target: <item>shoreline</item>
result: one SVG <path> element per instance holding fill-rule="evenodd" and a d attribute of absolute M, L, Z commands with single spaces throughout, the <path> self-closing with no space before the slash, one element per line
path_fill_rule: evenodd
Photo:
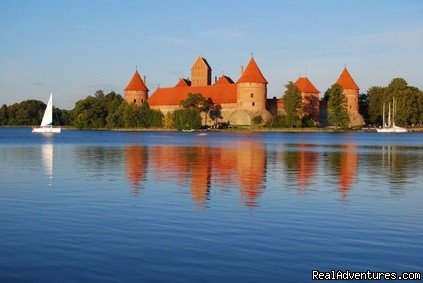
<path fill-rule="evenodd" d="M 285 133 L 340 133 L 363 132 L 376 132 L 376 128 L 345 129 L 337 129 L 329 127 L 321 128 L 275 128 L 277 129 L 254 126 L 246 126 L 245 128 L 241 127 L 237 128 L 225 129 L 209 129 L 203 130 L 201 129 L 193 132 L 234 132 L 249 133 L 247 132 L 256 133 L 264 132 Z M 79 129 L 74 127 L 68 126 L 63 126 L 62 129 L 73 130 L 100 131 L 125 132 L 179 132 L 175 129 L 155 128 L 106 128 L 84 129 Z M 406 128 L 408 132 L 423 132 L 423 127 L 417 127 L 415 128 Z M 0 126 L 0 128 L 32 128 L 35 126 Z"/>

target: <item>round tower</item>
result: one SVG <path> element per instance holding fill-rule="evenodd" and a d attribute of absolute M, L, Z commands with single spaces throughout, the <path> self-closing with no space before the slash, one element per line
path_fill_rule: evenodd
<path fill-rule="evenodd" d="M 267 81 L 264 77 L 254 59 L 252 57 L 246 68 L 242 72 L 241 76 L 237 82 L 237 102 L 238 108 L 247 110 L 256 111 L 266 110 L 267 88 Z"/>
<path fill-rule="evenodd" d="M 346 67 L 345 67 L 343 71 L 338 79 L 336 83 L 337 83 L 343 88 L 343 93 L 346 97 L 348 102 L 348 111 L 350 119 L 350 125 L 352 126 L 363 125 L 364 123 L 363 117 L 359 113 L 359 101 L 358 103 L 359 95 L 359 88 L 350 74 Z"/>
<path fill-rule="evenodd" d="M 148 91 L 149 91 L 145 84 L 146 84 L 146 78 L 144 75 L 144 81 L 142 80 L 140 75 L 139 74 L 136 70 L 132 78 L 124 90 L 125 95 L 124 96 L 125 100 L 129 103 L 133 103 L 137 106 L 140 106 L 142 103 L 147 101 L 148 97 Z"/>

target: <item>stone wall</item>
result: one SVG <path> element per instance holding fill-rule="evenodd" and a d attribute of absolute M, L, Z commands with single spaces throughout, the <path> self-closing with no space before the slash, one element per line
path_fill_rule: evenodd
<path fill-rule="evenodd" d="M 148 92 L 146 91 L 125 91 L 125 96 L 124 94 L 125 100 L 129 103 L 135 103 L 135 105 L 139 106 L 145 101 L 147 101 L 148 97 Z"/>
<path fill-rule="evenodd" d="M 260 83 L 237 83 L 237 100 L 238 108 L 253 111 L 261 110 L 266 109 L 267 88 L 266 84 Z"/>

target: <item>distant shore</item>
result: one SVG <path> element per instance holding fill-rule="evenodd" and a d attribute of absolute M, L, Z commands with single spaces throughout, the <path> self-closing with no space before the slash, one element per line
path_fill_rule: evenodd
<path fill-rule="evenodd" d="M 245 126 L 243 127 L 237 127 L 226 129 L 210 129 L 198 130 L 195 132 L 200 132 L 204 131 L 211 132 L 268 132 L 293 133 L 332 133 L 355 132 L 376 132 L 376 128 L 371 128 L 365 127 L 357 129 L 352 128 L 348 129 L 336 129 L 332 127 L 316 128 L 268 128 L 257 126 Z M 179 131 L 175 129 L 157 128 L 108 128 L 78 129 L 74 127 L 68 126 L 61 126 L 62 129 L 78 130 L 99 131 L 131 132 L 176 132 Z M 423 132 L 423 127 L 413 127 L 411 128 L 405 128 L 410 132 Z M 0 126 L 0 128 L 32 128 L 35 126 Z"/>

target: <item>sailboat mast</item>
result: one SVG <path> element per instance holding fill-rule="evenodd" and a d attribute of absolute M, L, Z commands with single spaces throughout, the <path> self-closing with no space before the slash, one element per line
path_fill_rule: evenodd
<path fill-rule="evenodd" d="M 396 106 L 396 102 L 394 97 L 393 100 L 393 106 L 392 121 L 394 127 L 395 125 L 395 118 Z"/>
<path fill-rule="evenodd" d="M 388 127 L 391 127 L 391 102 L 389 102 L 388 107 Z"/>
<path fill-rule="evenodd" d="M 383 122 L 382 127 L 385 128 L 386 127 L 385 120 L 385 103 L 383 103 L 383 115 L 382 119 L 383 117 Z"/>

